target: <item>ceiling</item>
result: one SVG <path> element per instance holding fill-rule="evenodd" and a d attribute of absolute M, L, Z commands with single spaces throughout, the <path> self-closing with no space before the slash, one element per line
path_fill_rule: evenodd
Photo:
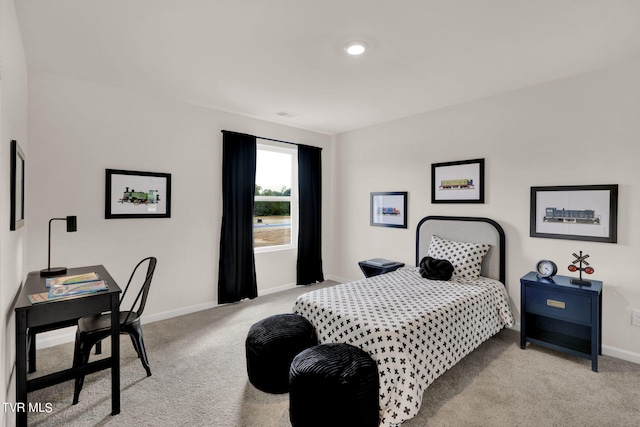
<path fill-rule="evenodd" d="M 328 134 L 334 134 L 482 98 L 640 58 L 640 0 L 305 0 L 15 0 L 29 67 L 197 105 L 222 110 Z M 342 50 L 345 43 L 354 39 L 364 39 L 371 49 L 360 57 L 350 57 Z"/>

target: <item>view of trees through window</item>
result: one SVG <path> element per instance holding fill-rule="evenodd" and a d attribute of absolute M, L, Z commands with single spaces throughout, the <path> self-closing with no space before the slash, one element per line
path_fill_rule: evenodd
<path fill-rule="evenodd" d="M 274 147 L 258 145 L 257 158 L 254 210 L 254 248 L 261 248 L 288 245 L 292 245 L 292 187 L 295 183 L 293 179 L 293 163 L 295 151 L 288 149 L 274 149 Z"/>
<path fill-rule="evenodd" d="M 290 202 L 281 201 L 281 202 L 256 201 L 254 208 L 254 216 L 290 216 Z M 255 196 L 291 196 L 291 189 L 283 187 L 280 191 L 275 191 L 268 189 L 263 190 L 260 186 L 256 185 L 255 192 Z"/>

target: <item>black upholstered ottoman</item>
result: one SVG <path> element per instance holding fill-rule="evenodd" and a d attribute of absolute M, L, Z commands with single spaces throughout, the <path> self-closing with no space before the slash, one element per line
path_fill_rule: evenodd
<path fill-rule="evenodd" d="M 277 314 L 264 319 L 251 326 L 245 343 L 248 375 L 250 381 L 256 388 L 269 393 L 286 393 L 289 389 L 289 368 L 294 357 L 303 350 L 317 344 L 317 340 L 314 328 L 308 320 L 298 314 Z"/>
<path fill-rule="evenodd" d="M 379 379 L 376 363 L 366 352 L 357 347 L 342 343 L 331 343 L 308 348 L 296 356 L 291 364 L 289 377 L 290 385 L 290 420 L 293 427 L 355 427 L 379 426 Z"/>

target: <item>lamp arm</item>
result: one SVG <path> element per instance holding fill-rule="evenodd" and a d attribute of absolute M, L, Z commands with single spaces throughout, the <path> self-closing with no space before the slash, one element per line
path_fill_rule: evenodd
<path fill-rule="evenodd" d="M 50 257 L 51 259 L 50 253 L 51 255 L 51 224 L 53 220 L 65 220 L 66 222 L 66 218 L 52 218 L 49 220 L 48 227 L 48 260 L 47 269 L 50 270 L 51 268 Z"/>

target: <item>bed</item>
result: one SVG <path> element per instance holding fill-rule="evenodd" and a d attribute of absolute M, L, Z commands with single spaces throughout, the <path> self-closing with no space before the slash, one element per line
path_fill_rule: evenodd
<path fill-rule="evenodd" d="M 499 224 L 487 218 L 431 216 L 421 219 L 416 232 L 416 267 L 407 267 L 385 274 L 309 292 L 298 297 L 292 311 L 307 318 L 315 327 L 320 343 L 343 342 L 363 348 L 376 362 L 380 379 L 380 426 L 396 426 L 416 415 L 420 408 L 424 391 L 432 382 L 482 343 L 506 326 L 512 326 L 514 322 L 505 288 L 505 235 Z M 422 277 L 418 265 L 426 255 L 439 259 L 448 259 L 454 266 L 454 276 L 448 281 L 429 280 Z"/>

